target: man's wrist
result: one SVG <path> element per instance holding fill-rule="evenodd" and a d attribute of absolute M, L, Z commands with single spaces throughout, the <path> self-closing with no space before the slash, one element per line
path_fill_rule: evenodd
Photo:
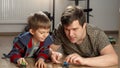
<path fill-rule="evenodd" d="M 88 65 L 86 63 L 88 62 L 86 61 L 87 59 L 82 57 L 81 65 Z"/>

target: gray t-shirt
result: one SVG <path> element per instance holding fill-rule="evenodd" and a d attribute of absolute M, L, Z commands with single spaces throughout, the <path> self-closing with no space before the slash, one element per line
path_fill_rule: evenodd
<path fill-rule="evenodd" d="M 38 50 L 40 43 L 39 41 L 36 45 L 33 44 L 34 42 L 33 38 L 32 40 L 32 48 L 30 54 L 29 53 L 28 57 L 33 57 L 34 53 Z"/>
<path fill-rule="evenodd" d="M 61 25 L 59 25 L 58 29 L 55 29 L 53 33 L 53 36 L 54 44 L 61 45 L 62 45 L 63 52 L 68 55 L 68 54 L 77 53 L 82 56 L 85 57 L 91 57 L 100 55 L 100 51 L 107 45 L 110 44 L 110 43 L 107 36 L 105 35 L 104 31 L 103 31 L 100 29 L 96 27 L 90 26 L 92 25 L 87 24 L 86 29 L 86 36 L 84 40 L 80 45 L 73 43 L 70 42 L 66 36 L 64 31 Z"/>

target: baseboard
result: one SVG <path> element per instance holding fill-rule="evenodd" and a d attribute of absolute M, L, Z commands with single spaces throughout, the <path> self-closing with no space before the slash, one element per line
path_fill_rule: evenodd
<path fill-rule="evenodd" d="M 12 36 L 17 35 L 21 32 L 0 32 L 0 36 Z M 119 31 L 103 31 L 107 34 L 119 34 Z"/>
<path fill-rule="evenodd" d="M 21 32 L 0 32 L 0 36 L 14 36 L 19 34 Z"/>
<path fill-rule="evenodd" d="M 107 34 L 119 34 L 119 31 L 103 31 Z"/>

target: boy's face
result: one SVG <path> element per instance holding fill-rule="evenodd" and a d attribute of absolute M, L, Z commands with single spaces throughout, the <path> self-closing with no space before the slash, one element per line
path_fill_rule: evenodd
<path fill-rule="evenodd" d="M 33 36 L 34 40 L 38 41 L 43 42 L 49 34 L 50 29 L 48 28 L 49 29 L 42 28 L 40 28 L 35 31 L 31 29 L 32 31 L 32 33 L 31 33 Z"/>

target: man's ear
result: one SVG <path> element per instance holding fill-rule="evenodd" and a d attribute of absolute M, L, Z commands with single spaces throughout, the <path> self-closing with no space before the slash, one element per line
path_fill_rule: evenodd
<path fill-rule="evenodd" d="M 87 23 L 84 23 L 83 28 L 83 29 L 87 29 L 86 28 Z"/>
<path fill-rule="evenodd" d="M 29 31 L 33 36 L 34 34 L 34 30 L 33 29 L 29 29 Z"/>

